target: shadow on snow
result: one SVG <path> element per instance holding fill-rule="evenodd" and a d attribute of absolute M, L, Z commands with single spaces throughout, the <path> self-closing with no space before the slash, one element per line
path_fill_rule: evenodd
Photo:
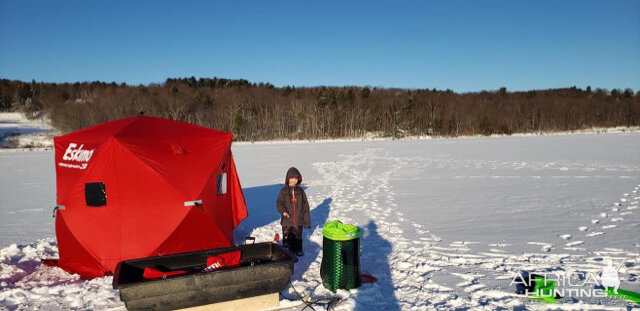
<path fill-rule="evenodd" d="M 391 275 L 391 268 L 389 264 L 388 258 L 392 251 L 392 244 L 377 233 L 378 228 L 375 222 L 371 221 L 362 229 L 360 241 L 362 249 L 361 262 L 361 272 L 370 274 L 377 278 L 377 282 L 372 284 L 362 284 L 358 291 L 355 310 L 370 310 L 374 309 L 395 310 L 401 310 L 395 295 L 395 289 Z"/>
<path fill-rule="evenodd" d="M 378 228 L 375 222 L 371 221 L 362 229 L 361 240 L 362 249 L 361 264 L 362 273 L 370 273 L 379 280 L 374 284 L 363 284 L 359 289 L 356 301 L 356 310 L 371 310 L 371 308 L 381 308 L 387 310 L 401 310 L 395 295 L 395 288 L 391 276 L 391 268 L 387 259 L 392 251 L 392 244 L 378 234 Z M 279 220 L 280 216 L 277 211 L 275 205 L 276 198 L 283 184 L 271 184 L 262 186 L 243 188 L 249 216 L 236 229 L 236 244 L 244 244 L 244 238 L 250 234 L 253 230 L 262 227 Z M 319 205 L 312 207 L 310 212 L 312 228 L 303 230 L 303 244 L 304 254 L 296 264 L 292 279 L 300 279 L 319 255 L 323 246 L 310 240 L 312 233 L 317 229 L 321 230 L 328 217 L 333 199 L 329 197 L 323 200 Z M 280 226 L 276 232 L 281 235 Z"/>

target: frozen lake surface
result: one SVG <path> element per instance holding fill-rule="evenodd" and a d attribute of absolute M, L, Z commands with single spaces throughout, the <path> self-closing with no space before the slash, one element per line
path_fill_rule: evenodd
<path fill-rule="evenodd" d="M 377 284 L 366 284 L 357 290 L 337 292 L 344 300 L 339 309 L 348 310 L 450 308 L 535 308 L 568 307 L 581 309 L 602 308 L 620 308 L 625 302 L 609 298 L 569 297 L 562 300 L 563 305 L 540 305 L 514 293 L 513 278 L 519 272 L 600 273 L 610 258 L 620 267 L 621 288 L 640 291 L 640 208 L 640 133 L 524 136 L 392 141 L 236 144 L 233 150 L 250 215 L 235 232 L 239 244 L 245 235 L 253 235 L 260 241 L 270 241 L 280 228 L 274 201 L 287 169 L 292 165 L 300 169 L 312 209 L 312 229 L 305 230 L 305 254 L 296 265 L 293 282 L 297 289 L 319 297 L 330 294 L 320 284 L 319 266 L 322 258 L 322 223 L 336 219 L 362 227 L 362 271 L 378 278 Z M 110 289 L 110 277 L 83 282 L 56 268 L 42 267 L 37 256 L 56 255 L 52 209 L 55 204 L 55 178 L 52 151 L 0 152 L 0 309 L 44 307 L 56 309 L 78 308 L 123 309 L 116 292 Z M 289 289 L 283 294 L 294 301 L 293 291 Z M 293 303 L 283 299 L 282 304 Z"/>

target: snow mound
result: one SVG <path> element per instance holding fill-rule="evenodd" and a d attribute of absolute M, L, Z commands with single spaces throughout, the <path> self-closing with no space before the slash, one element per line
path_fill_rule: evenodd
<path fill-rule="evenodd" d="M 34 119 L 27 118 L 23 113 L 11 112 L 0 113 L 0 148 L 53 148 L 52 131 L 52 127 L 47 117 L 41 116 Z"/>
<path fill-rule="evenodd" d="M 0 310 L 4 308 L 11 310 L 60 310 L 85 309 L 104 310 L 125 310 L 124 304 L 119 300 L 118 292 L 111 288 L 112 277 L 97 278 L 89 281 L 83 280 L 77 275 L 68 273 L 58 267 L 47 267 L 41 263 L 41 259 L 46 258 L 57 257 L 58 250 L 53 238 L 48 238 L 29 245 L 19 245 L 13 244 L 0 250 Z"/>

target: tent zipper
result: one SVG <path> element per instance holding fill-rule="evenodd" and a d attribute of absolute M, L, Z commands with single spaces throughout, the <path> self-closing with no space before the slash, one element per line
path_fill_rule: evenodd
<path fill-rule="evenodd" d="M 292 201 L 294 213 L 294 227 L 297 227 L 296 218 L 296 212 L 297 200 L 295 196 L 295 188 L 296 187 L 292 188 Z"/>

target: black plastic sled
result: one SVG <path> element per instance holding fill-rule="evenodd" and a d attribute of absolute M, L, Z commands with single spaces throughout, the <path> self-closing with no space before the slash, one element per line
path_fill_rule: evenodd
<path fill-rule="evenodd" d="M 266 242 L 232 247 L 122 261 L 117 266 L 113 281 L 113 288 L 120 290 L 120 299 L 125 303 L 127 310 L 172 310 L 280 292 L 285 289 L 292 275 L 294 265 L 293 256 L 276 243 Z M 241 254 L 240 265 L 236 267 L 208 272 L 202 272 L 207 265 L 207 257 L 240 250 Z M 145 279 L 143 275 L 146 267 L 170 273 L 173 271 L 186 271 L 186 274 L 169 276 L 157 279 Z"/>

